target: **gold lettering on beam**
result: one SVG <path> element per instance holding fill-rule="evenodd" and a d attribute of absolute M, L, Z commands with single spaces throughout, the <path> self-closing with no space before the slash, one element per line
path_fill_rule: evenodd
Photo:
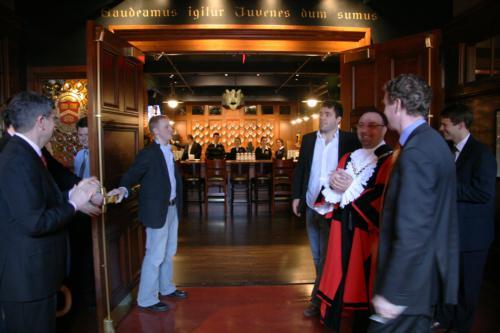
<path fill-rule="evenodd" d="M 192 6 L 188 6 L 188 17 L 192 17 L 194 21 L 198 20 L 202 17 L 220 17 L 224 16 L 224 9 L 222 8 L 213 8 L 209 6 L 202 6 L 198 8 L 193 8 Z"/>
<path fill-rule="evenodd" d="M 378 19 L 378 18 L 376 13 L 362 12 L 342 12 L 342 11 L 337 13 L 337 19 L 342 20 L 346 20 L 367 21 L 374 21 Z"/>
<path fill-rule="evenodd" d="M 327 19 L 327 15 L 328 16 L 326 11 L 323 11 L 309 10 L 302 8 L 301 11 L 301 16 L 302 18 L 321 19 Z"/>
<path fill-rule="evenodd" d="M 272 9 L 252 8 L 248 8 L 241 6 L 236 6 L 234 10 L 234 15 L 237 17 L 265 17 L 276 18 L 274 17 L 283 18 L 287 18 L 291 16 L 289 9 Z"/>

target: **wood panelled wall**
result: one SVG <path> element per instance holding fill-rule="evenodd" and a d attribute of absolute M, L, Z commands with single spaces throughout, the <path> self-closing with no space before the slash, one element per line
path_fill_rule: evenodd
<path fill-rule="evenodd" d="M 245 114 L 244 107 L 237 110 L 232 110 L 221 107 L 220 115 L 209 115 L 208 104 L 202 103 L 197 103 L 193 104 L 189 103 L 182 105 L 185 112 L 182 114 L 165 106 L 169 118 L 174 121 L 174 129 L 180 136 L 182 144 L 186 142 L 187 135 L 196 133 L 197 125 L 206 126 L 204 130 L 206 134 L 202 143 L 199 137 L 194 139 L 203 146 L 203 153 L 206 149 L 207 143 L 212 142 L 212 137 L 213 133 L 217 132 L 221 135 L 221 139 L 227 151 L 233 146 L 234 138 L 238 135 L 241 139 L 245 148 L 250 140 L 254 147 L 258 147 L 261 136 L 265 135 L 265 130 L 248 139 L 244 136 L 249 130 L 245 126 L 249 127 L 253 124 L 264 126 L 268 124 L 272 124 L 272 140 L 274 145 L 276 138 L 280 138 L 284 140 L 287 149 L 298 149 L 297 140 L 300 145 L 302 135 L 318 128 L 318 121 L 312 119 L 297 125 L 292 125 L 291 120 L 297 118 L 300 106 L 298 102 L 294 103 L 276 103 L 246 103 L 246 105 L 257 105 L 257 110 L 255 115 Z M 203 115 L 192 115 L 193 107 L 203 106 Z M 290 114 L 286 115 L 280 114 L 280 106 L 290 106 Z M 273 107 L 273 114 L 262 114 L 263 107 Z M 221 126 L 220 129 L 214 126 Z M 238 130 L 234 130 L 238 126 Z"/>

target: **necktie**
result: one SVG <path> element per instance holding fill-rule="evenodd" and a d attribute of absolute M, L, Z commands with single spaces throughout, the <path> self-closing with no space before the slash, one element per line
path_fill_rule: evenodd
<path fill-rule="evenodd" d="M 452 147 L 451 145 L 451 150 L 453 154 L 455 162 L 457 160 L 459 155 L 460 151 L 454 144 Z"/>
<path fill-rule="evenodd" d="M 41 154 L 40 158 L 42 162 L 46 169 L 48 167 L 46 158 L 45 157 L 42 152 L 42 156 Z"/>
<path fill-rule="evenodd" d="M 84 149 L 83 155 L 84 155 L 82 163 L 80 166 L 79 172 L 78 176 L 81 178 L 84 178 L 84 175 L 87 162 L 88 156 L 88 150 L 86 149 Z"/>

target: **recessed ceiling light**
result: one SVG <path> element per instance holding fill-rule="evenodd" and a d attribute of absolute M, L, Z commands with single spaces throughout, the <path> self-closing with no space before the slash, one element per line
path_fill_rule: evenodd
<path fill-rule="evenodd" d="M 223 75 L 227 77 L 227 76 L 230 74 L 226 73 Z"/>
<path fill-rule="evenodd" d="M 299 77 L 299 74 L 295 74 L 296 77 Z"/>
<path fill-rule="evenodd" d="M 255 75 L 259 77 L 259 76 L 262 74 L 258 73 Z"/>

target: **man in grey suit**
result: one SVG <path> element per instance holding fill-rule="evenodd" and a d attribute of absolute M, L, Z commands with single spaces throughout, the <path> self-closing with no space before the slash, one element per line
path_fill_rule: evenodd
<path fill-rule="evenodd" d="M 456 186 L 455 165 L 445 140 L 427 124 L 426 120 L 431 102 L 431 89 L 422 79 L 410 74 L 403 74 L 388 82 L 385 87 L 384 110 L 389 122 L 389 126 L 400 134 L 399 142 L 401 147 L 387 186 L 382 214 L 377 272 L 375 282 L 373 304 L 376 314 L 371 318 L 377 320 L 371 324 L 369 332 L 429 332 L 431 328 L 431 318 L 434 305 L 441 303 L 455 304 L 457 300 L 458 280 L 458 228 L 456 204 Z"/>

